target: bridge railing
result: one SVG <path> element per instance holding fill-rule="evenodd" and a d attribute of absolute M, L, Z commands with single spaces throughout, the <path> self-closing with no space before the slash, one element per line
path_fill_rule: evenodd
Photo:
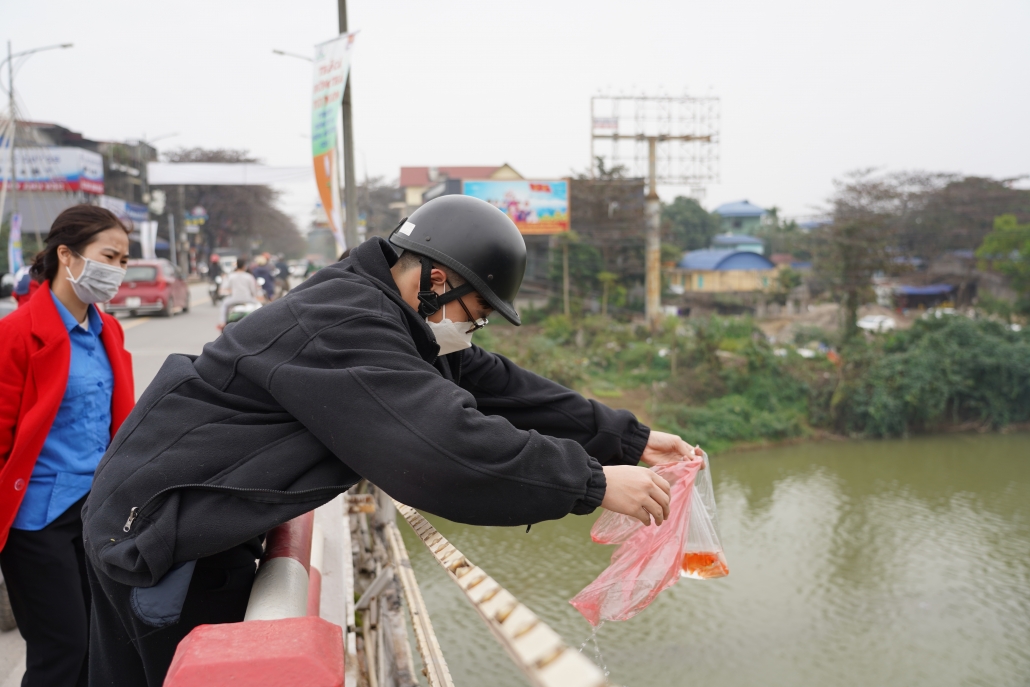
<path fill-rule="evenodd" d="M 429 687 L 454 687 L 396 519 L 398 511 L 469 602 L 520 671 L 534 687 L 600 687 L 608 684 L 602 671 L 581 653 L 569 647 L 554 630 L 451 544 L 417 511 L 388 497 L 384 492 L 364 483 L 356 489 L 269 532 L 243 623 L 196 627 L 179 645 L 164 687 L 237 685 L 315 687 L 410 687 L 418 686 L 401 601 L 402 594 Z"/>

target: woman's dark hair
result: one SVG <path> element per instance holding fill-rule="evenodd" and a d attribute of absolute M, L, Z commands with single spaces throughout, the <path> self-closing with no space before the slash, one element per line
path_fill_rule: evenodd
<path fill-rule="evenodd" d="M 54 279 L 60 264 L 58 256 L 59 246 L 68 246 L 70 250 L 80 254 L 88 245 L 94 241 L 97 234 L 112 228 L 120 228 L 128 234 L 129 230 L 119 218 L 106 208 L 84 204 L 79 204 L 66 209 L 56 218 L 45 241 L 45 248 L 37 254 L 30 270 L 31 277 L 39 281 Z"/>

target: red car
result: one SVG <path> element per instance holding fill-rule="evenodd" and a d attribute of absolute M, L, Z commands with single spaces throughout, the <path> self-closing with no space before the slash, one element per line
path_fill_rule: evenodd
<path fill-rule="evenodd" d="M 189 290 L 178 269 L 166 259 L 155 260 L 130 260 L 127 266 L 127 272 L 117 294 L 107 305 L 105 310 L 110 313 L 126 312 L 135 315 L 143 313 L 156 313 L 169 318 L 176 312 L 187 312 L 189 308 Z"/>

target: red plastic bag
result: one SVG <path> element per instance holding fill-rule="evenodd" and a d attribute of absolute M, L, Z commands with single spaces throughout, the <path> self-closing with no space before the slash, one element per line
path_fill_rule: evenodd
<path fill-rule="evenodd" d="M 651 468 L 671 484 L 669 516 L 661 526 L 644 526 L 638 519 L 608 511 L 596 521 L 591 531 L 593 542 L 604 544 L 619 544 L 607 569 L 594 581 L 569 601 L 594 627 L 604 620 L 627 620 L 648 606 L 660 592 L 675 584 L 681 575 L 704 579 L 728 574 L 715 517 L 715 506 L 709 469 L 700 470 L 703 462 L 707 469 L 707 455 L 687 461 L 664 464 Z"/>

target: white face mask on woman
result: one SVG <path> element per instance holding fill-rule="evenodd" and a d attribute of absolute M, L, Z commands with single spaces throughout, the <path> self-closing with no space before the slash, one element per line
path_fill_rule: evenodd
<path fill-rule="evenodd" d="M 474 333 L 475 323 L 471 322 L 453 322 L 446 318 L 446 303 L 443 307 L 443 316 L 440 322 L 434 323 L 426 320 L 440 348 L 439 354 L 441 356 L 471 347 L 472 337 Z"/>
<path fill-rule="evenodd" d="M 105 303 L 111 300 L 116 294 L 126 274 L 126 270 L 90 259 L 79 255 L 85 262 L 83 269 L 78 278 L 73 277 L 70 267 L 66 267 L 69 281 L 77 297 L 84 303 Z"/>

